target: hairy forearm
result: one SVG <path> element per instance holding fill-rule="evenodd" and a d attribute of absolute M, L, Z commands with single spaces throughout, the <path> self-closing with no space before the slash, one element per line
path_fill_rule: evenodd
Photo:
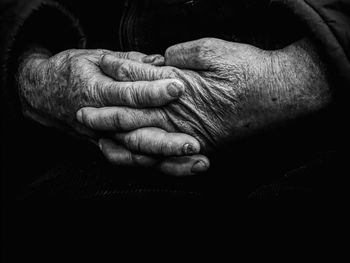
<path fill-rule="evenodd" d="M 40 49 L 34 49 L 23 56 L 17 75 L 17 81 L 22 104 L 23 113 L 28 117 L 40 122 L 47 126 L 54 126 L 62 129 L 67 129 L 66 125 L 75 127 L 75 113 L 83 105 L 87 105 L 91 104 L 91 96 L 92 92 L 90 92 L 87 85 L 88 81 L 94 74 L 94 70 L 97 70 L 93 60 L 99 57 L 97 54 L 92 54 L 89 60 L 81 56 L 86 53 L 87 56 L 94 52 L 82 50 L 67 50 L 53 56 L 44 50 Z"/>
<path fill-rule="evenodd" d="M 67 78 L 64 73 L 64 68 L 54 67 L 49 62 L 50 57 L 47 52 L 39 50 L 34 50 L 23 59 L 18 71 L 18 84 L 20 93 L 22 100 L 22 106 L 27 112 L 30 111 L 48 118 L 52 121 L 61 120 L 67 120 L 74 117 L 71 113 L 78 109 L 72 109 L 69 98 L 74 98 L 76 89 L 72 84 L 68 90 Z"/>
<path fill-rule="evenodd" d="M 327 106 L 332 101 L 332 95 L 330 87 L 330 82 L 326 64 L 323 61 L 315 45 L 309 39 L 303 39 L 292 44 L 284 49 L 273 51 L 267 57 L 265 62 L 268 66 L 258 76 L 251 85 L 253 88 L 252 93 L 247 94 L 247 101 L 250 101 L 248 107 L 254 106 L 249 111 L 253 119 L 248 122 L 257 128 L 264 128 L 306 115 L 313 113 Z"/>
<path fill-rule="evenodd" d="M 21 58 L 16 78 L 18 90 L 20 95 L 22 111 L 25 116 L 45 126 L 58 128 L 70 133 L 72 132 L 71 126 L 75 120 L 75 111 L 79 108 L 79 104 L 74 104 L 70 102 L 77 96 L 78 85 L 78 81 L 73 82 L 69 76 L 70 72 L 68 55 L 60 56 L 60 54 L 53 56 L 47 50 L 39 48 L 34 48 L 23 54 Z M 80 97 L 74 101 L 83 101 Z M 73 125 L 77 129 L 77 125 Z M 76 82 L 76 85 L 71 85 Z M 61 57 L 56 59 L 57 56 Z"/>
<path fill-rule="evenodd" d="M 41 123 L 46 126 L 51 126 L 52 122 L 50 121 L 48 116 L 43 109 L 48 100 L 48 95 L 45 89 L 45 85 L 47 80 L 45 72 L 43 65 L 51 56 L 50 52 L 45 49 L 39 48 L 32 48 L 21 56 L 19 65 L 16 77 L 17 81 L 17 87 L 21 102 L 21 106 L 23 114 L 28 117 L 36 121 Z"/>
<path fill-rule="evenodd" d="M 49 57 L 49 55 L 43 51 L 37 50 L 32 51 L 28 52 L 22 56 L 17 74 L 17 81 L 19 92 L 22 102 L 35 109 L 39 108 L 40 102 L 42 96 L 39 96 L 43 89 L 45 83 L 44 72 L 42 65 Z"/>
<path fill-rule="evenodd" d="M 326 65 L 323 61 L 315 45 L 309 39 L 303 39 L 283 49 L 276 52 L 277 58 L 273 65 L 273 79 L 281 85 L 269 88 L 274 89 L 277 96 L 275 101 L 282 112 L 286 113 L 291 117 L 312 113 L 321 109 L 328 105 L 332 98 L 329 78 Z"/>

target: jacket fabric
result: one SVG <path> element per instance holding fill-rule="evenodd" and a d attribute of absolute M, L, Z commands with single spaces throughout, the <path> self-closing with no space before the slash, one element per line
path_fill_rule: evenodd
<path fill-rule="evenodd" d="M 285 148 L 296 152 L 298 147 L 284 142 L 285 137 L 276 138 L 275 133 L 262 140 L 256 139 L 236 145 L 237 153 L 230 153 L 229 157 L 218 157 L 218 166 L 226 168 L 223 172 L 217 167 L 213 167 L 212 172 L 219 180 L 213 182 L 212 177 L 193 178 L 186 181 L 170 178 L 165 178 L 152 171 L 139 169 L 132 170 L 136 176 L 129 176 L 131 171 L 109 166 L 95 147 L 65 135 L 60 132 L 43 127 L 26 119 L 22 116 L 14 78 L 17 69 L 19 56 L 32 44 L 38 44 L 55 53 L 72 48 L 103 48 L 115 50 L 136 50 L 146 53 L 162 53 L 170 45 L 203 37 L 216 37 L 229 40 L 246 42 L 268 49 L 280 48 L 304 36 L 314 39 L 332 74 L 332 88 L 336 94 L 346 92 L 350 85 L 350 0 L 328 0 L 214 1 L 103 1 L 97 2 L 58 0 L 1 0 L 0 5 L 0 24 L 1 34 L 0 55 L 1 97 L 4 145 L 2 149 L 3 168 L 6 182 L 13 187 L 9 192 L 35 196 L 64 196 L 70 198 L 112 198 L 127 194 L 132 196 L 165 194 L 172 196 L 200 197 L 208 186 L 216 193 L 230 193 L 235 191 L 224 183 L 229 174 L 239 170 L 241 175 L 235 177 L 237 185 L 241 182 L 250 182 L 243 192 L 248 195 L 258 186 L 268 182 L 260 178 L 278 179 L 290 168 L 311 160 L 309 152 L 300 155 L 297 161 L 282 157 L 279 151 L 286 152 Z M 260 160 L 264 153 L 256 147 L 267 148 L 273 141 L 275 153 L 269 152 L 269 158 L 284 159 L 277 168 L 265 159 Z M 292 131 L 302 136 L 312 137 L 315 127 L 310 124 Z M 317 141 L 309 143 L 306 147 L 310 152 L 319 146 Z M 233 169 L 227 165 L 235 158 L 242 162 Z M 334 148 L 326 146 L 319 151 L 332 152 Z M 255 162 L 259 168 L 248 167 L 250 162 Z M 243 193 L 237 186 L 235 192 Z M 282 141 L 284 146 L 277 146 Z M 251 194 L 255 197 L 260 194 Z M 118 179 L 113 175 L 118 174 Z"/>

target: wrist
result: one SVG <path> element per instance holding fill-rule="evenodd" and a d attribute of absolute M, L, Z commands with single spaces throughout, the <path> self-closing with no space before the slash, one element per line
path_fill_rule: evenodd
<path fill-rule="evenodd" d="M 329 87 L 328 75 L 325 66 L 312 43 L 308 40 L 301 40 L 283 49 L 274 51 L 269 51 L 268 58 L 269 62 L 266 71 L 264 98 L 265 106 L 272 115 L 272 120 L 279 121 L 284 121 L 297 118 L 317 111 L 325 107 L 331 100 L 331 93 Z"/>
<path fill-rule="evenodd" d="M 253 57 L 252 55 L 252 60 L 248 62 L 246 69 L 246 80 L 244 98 L 244 103 L 241 107 L 243 109 L 243 121 L 239 126 L 243 128 L 248 126 L 250 131 L 262 130 L 283 119 L 284 112 L 280 109 L 289 95 L 286 91 L 290 81 L 285 74 L 285 67 L 280 62 L 281 58 L 279 53 L 274 51 L 257 50 Z M 247 128 L 242 130 L 246 132 Z"/>
<path fill-rule="evenodd" d="M 40 112 L 40 106 L 42 90 L 44 88 L 46 79 L 45 75 L 46 73 L 45 65 L 48 60 L 50 56 L 50 53 L 43 49 L 39 49 L 35 48 L 25 53 L 20 57 L 20 61 L 18 70 L 17 75 L 17 84 L 19 91 L 20 98 L 21 102 L 22 110 L 26 115 L 29 111 L 33 111 Z"/>
<path fill-rule="evenodd" d="M 327 106 L 332 101 L 332 95 L 330 85 L 329 73 L 327 67 L 314 43 L 308 39 L 303 39 L 289 46 L 283 50 L 280 50 L 285 61 L 288 61 L 286 70 L 292 72 L 287 90 L 293 97 L 292 103 L 298 105 L 299 109 L 294 113 L 297 115 L 302 115 L 315 112 Z"/>

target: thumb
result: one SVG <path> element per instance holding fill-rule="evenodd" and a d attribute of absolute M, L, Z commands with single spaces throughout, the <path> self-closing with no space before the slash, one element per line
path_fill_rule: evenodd
<path fill-rule="evenodd" d="M 210 51 L 213 50 L 213 45 L 210 44 L 211 40 L 209 39 L 200 39 L 198 40 L 177 44 L 168 48 L 165 53 L 165 65 L 180 68 L 186 69 L 201 70 L 208 70 L 210 67 L 210 54 L 215 53 Z"/>

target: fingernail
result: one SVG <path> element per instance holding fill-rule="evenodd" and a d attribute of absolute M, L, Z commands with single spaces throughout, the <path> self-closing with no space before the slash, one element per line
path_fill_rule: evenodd
<path fill-rule="evenodd" d="M 163 56 L 159 55 L 150 55 L 145 57 L 141 60 L 145 63 L 152 63 L 158 59 L 159 59 Z"/>
<path fill-rule="evenodd" d="M 101 140 L 99 140 L 98 142 L 98 146 L 102 152 L 103 149 L 103 146 L 101 142 Z"/>
<path fill-rule="evenodd" d="M 174 83 L 170 83 L 167 88 L 169 95 L 173 97 L 178 98 L 182 93 L 182 86 L 181 86 L 178 84 Z"/>
<path fill-rule="evenodd" d="M 188 143 L 184 145 L 183 148 L 183 152 L 185 155 L 189 155 L 192 154 L 197 153 L 196 149 L 190 144 L 188 144 Z"/>
<path fill-rule="evenodd" d="M 208 169 L 207 168 L 206 164 L 202 161 L 198 161 L 192 166 L 191 171 L 191 172 L 195 174 L 204 172 Z"/>
<path fill-rule="evenodd" d="M 76 117 L 79 122 L 82 122 L 83 115 L 82 110 L 80 110 L 76 113 Z"/>

